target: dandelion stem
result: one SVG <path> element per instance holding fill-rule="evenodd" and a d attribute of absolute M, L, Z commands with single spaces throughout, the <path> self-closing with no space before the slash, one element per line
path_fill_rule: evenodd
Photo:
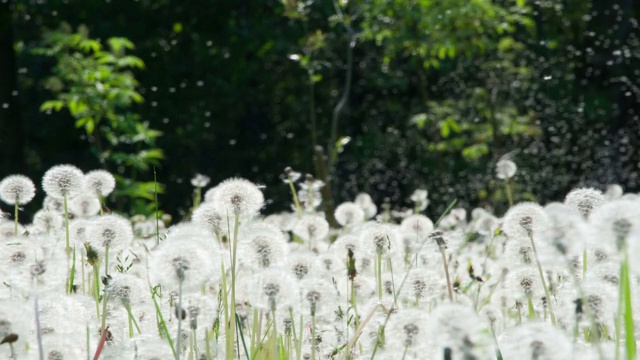
<path fill-rule="evenodd" d="M 292 195 L 296 211 L 298 217 L 301 217 L 302 213 L 302 208 L 301 208 L 295 187 L 291 178 L 288 178 L 288 181 L 289 185 Z"/>
<path fill-rule="evenodd" d="M 99 303 L 100 289 L 99 270 L 99 266 L 97 263 L 93 265 L 94 289 L 94 296 L 96 307 L 96 317 L 100 319 Z"/>
<path fill-rule="evenodd" d="M 93 360 L 99 360 L 102 351 L 107 338 L 107 335 L 109 327 L 106 327 L 102 332 L 101 337 L 96 350 Z"/>
<path fill-rule="evenodd" d="M 315 313 L 311 315 L 312 320 L 311 329 L 311 338 L 312 336 L 311 343 L 311 360 L 315 360 L 316 358 L 316 318 Z"/>
<path fill-rule="evenodd" d="M 18 236 L 18 203 L 16 200 L 16 202 L 14 205 L 14 218 L 15 232 L 15 236 Z"/>
<path fill-rule="evenodd" d="M 105 262 L 104 273 L 106 277 L 108 275 L 109 263 L 109 244 L 108 242 L 105 246 Z"/>
<path fill-rule="evenodd" d="M 453 302 L 453 294 L 451 282 L 449 272 L 445 249 L 443 245 L 439 245 L 439 248 L 441 255 L 443 263 L 447 285 L 448 294 L 450 302 Z"/>
<path fill-rule="evenodd" d="M 183 285 L 183 281 L 184 280 L 180 279 L 178 289 L 179 287 L 178 294 L 178 312 L 177 310 L 178 324 L 177 337 L 176 346 L 176 350 L 175 354 L 176 360 L 180 360 L 180 358 L 182 351 L 181 343 L 182 337 L 182 303 Z"/>
<path fill-rule="evenodd" d="M 154 165 L 153 169 L 154 177 L 154 197 L 155 213 L 154 213 L 156 221 L 156 244 L 159 244 L 159 223 L 158 204 L 158 200 L 157 193 L 158 195 L 157 184 L 156 169 Z"/>
<path fill-rule="evenodd" d="M 39 313 L 38 301 L 38 297 L 37 294 L 34 298 L 34 308 L 36 324 L 37 342 L 38 342 L 39 358 L 40 360 L 44 360 L 45 359 L 44 354 L 43 342 L 42 337 L 42 330 Z"/>
<path fill-rule="evenodd" d="M 532 247 L 534 253 L 539 274 L 543 287 L 549 310 L 551 321 L 554 326 L 556 325 L 556 320 L 555 313 L 553 307 L 553 301 L 550 294 L 544 275 L 533 236 L 533 234 L 531 231 L 527 231 Z"/>
<path fill-rule="evenodd" d="M 509 207 L 512 207 L 514 203 L 513 200 L 512 190 L 511 187 L 510 180 L 511 179 L 507 178 L 505 180 L 505 188 L 507 196 Z"/>
<path fill-rule="evenodd" d="M 67 258 L 69 258 L 70 252 L 70 237 L 69 226 L 68 205 L 67 197 L 66 193 L 63 197 L 64 210 L 65 220 L 66 250 Z"/>

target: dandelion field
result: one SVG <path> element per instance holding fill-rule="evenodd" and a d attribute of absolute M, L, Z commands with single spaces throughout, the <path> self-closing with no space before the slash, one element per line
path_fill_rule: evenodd
<path fill-rule="evenodd" d="M 276 214 L 262 215 L 267 190 L 245 179 L 231 178 L 209 188 L 209 178 L 200 174 L 191 181 L 196 195 L 191 216 L 173 225 L 168 217 L 122 216 L 108 210 L 108 199 L 116 183 L 111 173 L 101 170 L 84 173 L 73 165 L 58 165 L 45 172 L 41 185 L 47 197 L 30 224 L 20 220 L 21 206 L 31 202 L 39 188 L 28 177 L 12 175 L 0 180 L 0 197 L 7 209 L 0 224 L 0 357 L 12 359 L 193 359 L 635 359 L 640 303 L 636 258 L 640 252 L 640 197 L 612 184 L 605 193 L 591 188 L 572 189 L 561 202 L 512 204 L 502 217 L 481 208 L 467 210 L 456 206 L 456 198 L 439 218 L 431 219 L 423 214 L 429 203 L 427 190 L 417 189 L 410 198 L 415 208 L 405 212 L 395 211 L 390 204 L 375 204 L 365 192 L 337 206 L 334 215 L 340 227 L 332 228 L 321 211 L 323 182 L 286 168 L 283 185 L 291 190 L 291 209 Z M 510 195 L 510 180 L 518 170 L 511 160 L 500 160 L 495 173 Z"/>

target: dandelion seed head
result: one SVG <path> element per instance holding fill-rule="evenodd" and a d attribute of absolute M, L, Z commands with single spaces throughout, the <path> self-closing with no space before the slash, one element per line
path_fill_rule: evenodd
<path fill-rule="evenodd" d="M 22 175 L 12 175 L 4 178 L 0 183 L 0 200 L 10 205 L 23 205 L 29 203 L 34 198 L 36 190 L 34 183 L 27 177 Z"/>
<path fill-rule="evenodd" d="M 496 177 L 500 179 L 511 179 L 516 174 L 517 170 L 517 165 L 512 161 L 508 159 L 504 159 L 497 162 L 495 170 L 496 172 Z"/>
<path fill-rule="evenodd" d="M 359 193 L 356 197 L 354 201 L 356 204 L 362 208 L 365 214 L 365 217 L 367 220 L 373 218 L 377 213 L 377 207 L 368 193 Z"/>
<path fill-rule="evenodd" d="M 101 206 L 100 200 L 96 196 L 92 194 L 87 193 L 83 193 L 73 197 L 69 203 L 69 212 L 73 214 L 74 216 L 88 218 L 96 215 L 100 212 Z"/>
<path fill-rule="evenodd" d="M 129 220 L 119 215 L 109 214 L 92 219 L 87 228 L 86 233 L 86 238 L 92 247 L 102 255 L 107 245 L 114 251 L 117 251 L 129 245 L 133 240 L 133 230 Z"/>
<path fill-rule="evenodd" d="M 564 333 L 564 332 L 548 323 L 538 322 L 524 322 L 519 325 L 506 330 L 499 338 L 499 346 L 503 356 L 506 359 L 525 359 L 552 360 L 571 359 L 573 358 L 571 342 Z"/>
<path fill-rule="evenodd" d="M 258 270 L 282 265 L 287 256 L 288 252 L 287 241 L 283 233 L 275 227 L 265 223 L 254 223 L 241 228 L 238 238 L 238 250 L 240 262 L 246 265 L 251 269 Z"/>
<path fill-rule="evenodd" d="M 191 185 L 195 187 L 202 188 L 206 187 L 209 183 L 210 181 L 210 177 L 197 173 L 191 180 Z"/>
<path fill-rule="evenodd" d="M 596 189 L 590 188 L 578 188 L 580 189 L 575 189 L 568 193 L 565 199 L 564 203 L 581 214 L 585 218 L 589 216 L 592 211 L 604 203 L 606 199 L 602 192 Z"/>
<path fill-rule="evenodd" d="M 221 211 L 230 215 L 249 216 L 255 216 L 264 205 L 264 197 L 259 187 L 253 183 L 247 180 L 239 178 L 232 178 L 224 181 L 217 186 L 212 200 Z"/>
<path fill-rule="evenodd" d="M 337 206 L 335 213 L 335 218 L 338 223 L 343 226 L 355 226 L 360 224 L 365 221 L 365 215 L 364 211 L 361 207 L 356 204 L 352 202 L 345 202 Z"/>
<path fill-rule="evenodd" d="M 329 234 L 329 224 L 322 216 L 307 214 L 300 218 L 292 230 L 294 234 L 301 238 L 303 241 L 313 243 L 323 239 Z"/>
<path fill-rule="evenodd" d="M 42 185 L 45 192 L 50 196 L 57 198 L 61 198 L 65 197 L 70 198 L 82 192 L 84 175 L 80 169 L 72 165 L 56 165 L 48 170 L 43 176 Z"/>
<path fill-rule="evenodd" d="M 92 194 L 97 197 L 106 197 L 114 191 L 116 184 L 114 176 L 109 172 L 104 170 L 92 170 L 85 174 L 83 180 L 83 187 L 87 192 Z"/>
<path fill-rule="evenodd" d="M 401 229 L 406 235 L 414 236 L 416 240 L 422 240 L 428 237 L 429 234 L 433 231 L 434 227 L 433 222 L 427 217 L 423 215 L 419 214 L 407 216 L 402 222 L 401 225 Z"/>
<path fill-rule="evenodd" d="M 528 202 L 522 202 L 510 208 L 505 215 L 503 221 L 503 231 L 510 237 L 527 237 L 531 234 L 536 234 L 545 229 L 548 225 L 549 220 L 542 207 L 536 203 Z"/>

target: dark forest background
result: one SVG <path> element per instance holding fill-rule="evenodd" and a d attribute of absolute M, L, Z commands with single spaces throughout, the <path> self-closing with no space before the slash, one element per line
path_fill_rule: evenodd
<path fill-rule="evenodd" d="M 350 200 L 360 191 L 369 192 L 379 205 L 387 196 L 397 206 L 404 206 L 415 188 L 429 189 L 432 204 L 426 212 L 434 216 L 456 197 L 463 206 L 491 206 L 499 213 L 507 207 L 501 184 L 494 177 L 494 165 L 506 155 L 519 165 L 514 182 L 515 200 L 560 201 L 573 186 L 593 186 L 604 190 L 608 184 L 618 183 L 627 191 L 639 191 L 640 80 L 639 2 L 630 0 L 608 1 L 369 0 L 365 1 L 238 0 L 234 1 L 146 0 L 48 0 L 0 1 L 0 177 L 20 172 L 38 181 L 53 164 L 71 163 L 86 171 L 103 167 L 119 175 L 119 191 L 111 203 L 114 208 L 134 212 L 148 211 L 153 195 L 153 166 L 161 183 L 160 208 L 179 218 L 193 205 L 191 179 L 197 172 L 210 176 L 213 184 L 236 175 L 266 185 L 265 196 L 273 201 L 265 209 L 266 214 L 287 209 L 291 197 L 280 177 L 286 165 L 327 181 L 335 203 Z"/>

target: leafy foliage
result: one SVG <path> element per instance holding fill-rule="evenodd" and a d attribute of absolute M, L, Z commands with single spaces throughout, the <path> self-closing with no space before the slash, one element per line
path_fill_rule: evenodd
<path fill-rule="evenodd" d="M 157 138 L 161 136 L 163 132 L 149 128 L 149 122 L 142 121 L 139 115 L 129 111 L 132 106 L 143 102 L 143 96 L 137 91 L 138 83 L 132 70 L 145 68 L 144 62 L 138 57 L 126 54 L 126 50 L 134 50 L 134 44 L 126 38 L 113 37 L 106 40 L 106 47 L 98 40 L 90 38 L 88 29 L 85 25 L 80 27 L 73 33 L 68 25 L 63 24 L 59 30 L 44 33 L 43 47 L 35 49 L 34 53 L 55 58 L 56 64 L 53 69 L 53 75 L 45 80 L 46 86 L 55 95 L 55 99 L 46 101 L 40 106 L 40 111 L 46 112 L 67 109 L 77 128 L 82 128 L 92 146 L 92 151 L 105 167 L 114 166 L 118 171 L 116 196 L 132 199 L 135 203 L 132 210 L 141 213 L 149 213 L 153 211 L 152 204 L 141 200 L 152 200 L 154 196 L 154 183 L 137 180 L 139 172 L 148 172 L 152 166 L 159 166 L 164 156 L 163 150 L 155 147 Z"/>

